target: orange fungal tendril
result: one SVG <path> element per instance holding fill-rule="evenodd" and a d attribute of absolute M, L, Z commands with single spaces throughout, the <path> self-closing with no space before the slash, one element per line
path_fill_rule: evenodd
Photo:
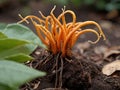
<path fill-rule="evenodd" d="M 35 28 L 38 35 L 41 40 L 46 46 L 53 54 L 58 54 L 56 53 L 61 52 L 63 57 L 67 55 L 67 53 L 71 50 L 79 36 L 86 33 L 90 32 L 94 33 L 97 37 L 98 38 L 94 41 L 88 41 L 94 44 L 98 42 L 101 37 L 103 37 L 104 40 L 106 40 L 106 38 L 99 24 L 98 24 L 94 21 L 77 22 L 76 21 L 76 16 L 74 12 L 70 10 L 65 10 L 65 6 L 62 10 L 62 12 L 57 18 L 53 13 L 56 7 L 55 5 L 54 7 L 51 11 L 50 15 L 48 16 L 47 17 L 42 14 L 42 12 L 39 12 L 42 18 L 36 17 L 38 16 L 30 15 L 29 15 L 24 18 L 20 15 L 19 15 L 22 20 L 17 23 L 21 23 L 24 22 L 29 23 L 28 19 L 30 19 L 32 22 Z M 98 29 L 98 31 L 97 31 L 93 29 L 81 29 L 84 27 L 89 25 L 95 25 Z M 67 23 L 65 17 L 66 14 L 71 14 L 72 18 L 72 22 Z"/>

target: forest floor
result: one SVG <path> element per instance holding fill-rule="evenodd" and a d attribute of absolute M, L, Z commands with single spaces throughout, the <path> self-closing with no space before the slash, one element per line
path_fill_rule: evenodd
<path fill-rule="evenodd" d="M 57 83 L 62 88 L 61 90 L 120 90 L 120 17 L 119 12 L 115 10 L 111 12 L 107 13 L 108 12 L 98 11 L 100 12 L 91 9 L 85 8 L 80 9 L 76 8 L 70 8 L 76 13 L 77 19 L 77 21 L 86 21 L 90 20 L 98 22 L 102 28 L 105 35 L 107 39 L 108 40 L 104 41 L 101 39 L 98 43 L 93 45 L 93 44 L 88 43 L 87 40 L 94 40 L 95 36 L 91 34 L 82 35 L 78 40 L 72 51 L 72 56 L 64 58 L 61 58 L 60 54 L 54 55 L 53 55 L 47 51 L 42 48 L 38 47 L 31 55 L 35 58 L 32 62 L 26 64 L 34 68 L 47 72 L 47 76 L 34 80 L 31 82 L 26 84 L 21 87 L 21 90 L 60 90 L 60 89 L 55 88 L 55 84 Z M 4 6 L 0 6 L 0 22 L 9 23 L 13 23 L 19 21 L 18 13 L 20 13 L 20 6 L 16 4 L 15 7 L 7 5 L 8 7 L 9 8 L 4 8 Z M 44 6 L 43 4 L 39 3 L 32 3 L 30 4 L 31 12 L 32 14 L 40 16 L 38 12 L 36 11 L 41 11 L 46 15 L 48 15 L 53 6 L 49 5 Z M 60 80 L 57 80 L 61 82 L 56 81 L 56 73 L 54 72 L 57 72 L 59 77 L 61 76 L 59 76 L 61 69 L 61 60 L 63 60 L 63 67 L 62 76 Z M 59 60 L 60 65 L 58 65 L 58 71 L 55 71 L 54 66 L 56 64 L 56 60 Z M 57 16 L 59 13 L 59 11 L 61 7 L 58 7 L 55 13 Z M 30 28 L 34 30 L 33 26 L 29 25 Z M 106 72 L 103 70 L 107 68 Z M 46 62 L 42 61 L 44 60 L 48 62 Z M 105 65 L 107 64 L 108 66 Z"/>

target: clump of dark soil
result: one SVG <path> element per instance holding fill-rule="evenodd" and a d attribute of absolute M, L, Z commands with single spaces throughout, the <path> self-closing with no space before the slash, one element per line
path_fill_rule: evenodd
<path fill-rule="evenodd" d="M 94 61 L 94 58 L 96 61 L 96 57 L 91 59 L 91 54 L 89 53 L 92 53 L 92 57 L 96 56 L 100 56 L 93 51 L 94 49 L 94 48 L 92 49 L 90 48 L 83 53 L 88 53 L 86 54 L 80 54 L 78 56 L 78 52 L 73 54 L 71 57 L 62 58 L 60 53 L 56 55 L 53 55 L 49 52 L 41 48 L 37 48 L 36 51 L 31 55 L 36 59 L 31 62 L 27 63 L 29 66 L 37 69 L 43 71 L 47 72 L 47 74 L 45 77 L 39 78 L 21 87 L 21 90 L 120 90 L 120 72 L 115 72 L 113 75 L 109 76 L 104 75 L 101 71 L 102 67 L 106 61 L 102 60 L 101 61 L 103 62 L 99 64 Z M 101 59 L 103 59 L 99 57 L 97 57 Z"/>

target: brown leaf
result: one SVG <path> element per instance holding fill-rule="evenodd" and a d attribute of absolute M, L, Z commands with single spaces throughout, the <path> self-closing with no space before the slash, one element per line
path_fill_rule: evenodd
<path fill-rule="evenodd" d="M 110 75 L 112 75 L 115 71 L 120 70 L 120 60 L 116 60 L 106 65 L 102 68 L 102 73 L 109 76 Z"/>
<path fill-rule="evenodd" d="M 119 55 L 120 55 L 120 46 L 116 46 L 116 47 L 109 48 L 103 53 L 104 55 L 104 59 L 109 57 L 110 56 L 114 54 Z"/>
<path fill-rule="evenodd" d="M 106 16 L 106 18 L 111 19 L 113 19 L 119 15 L 119 14 L 118 10 L 113 10 L 109 12 Z"/>
<path fill-rule="evenodd" d="M 40 84 L 40 80 L 39 82 L 35 83 L 33 89 L 37 89 Z"/>

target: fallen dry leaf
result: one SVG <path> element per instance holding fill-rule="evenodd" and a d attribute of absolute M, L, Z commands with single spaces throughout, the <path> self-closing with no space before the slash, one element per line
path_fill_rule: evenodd
<path fill-rule="evenodd" d="M 120 46 L 114 46 L 114 47 L 106 49 L 103 54 L 104 54 L 104 59 L 109 57 L 110 56 L 114 54 L 119 55 L 120 55 Z"/>
<path fill-rule="evenodd" d="M 104 58 L 106 58 L 114 54 L 117 54 L 115 55 L 120 54 L 120 51 L 116 50 L 109 50 L 111 51 L 106 51 L 108 52 L 104 53 Z"/>
<path fill-rule="evenodd" d="M 33 89 L 37 89 L 40 84 L 40 80 L 39 82 L 35 83 Z"/>
<path fill-rule="evenodd" d="M 106 18 L 110 19 L 114 19 L 115 18 L 119 15 L 119 11 L 115 9 L 113 10 L 112 10 L 109 12 L 108 13 L 106 16 Z"/>
<path fill-rule="evenodd" d="M 111 75 L 116 71 L 120 70 L 120 60 L 116 60 L 106 65 L 102 68 L 102 73 L 109 76 L 110 75 Z"/>

